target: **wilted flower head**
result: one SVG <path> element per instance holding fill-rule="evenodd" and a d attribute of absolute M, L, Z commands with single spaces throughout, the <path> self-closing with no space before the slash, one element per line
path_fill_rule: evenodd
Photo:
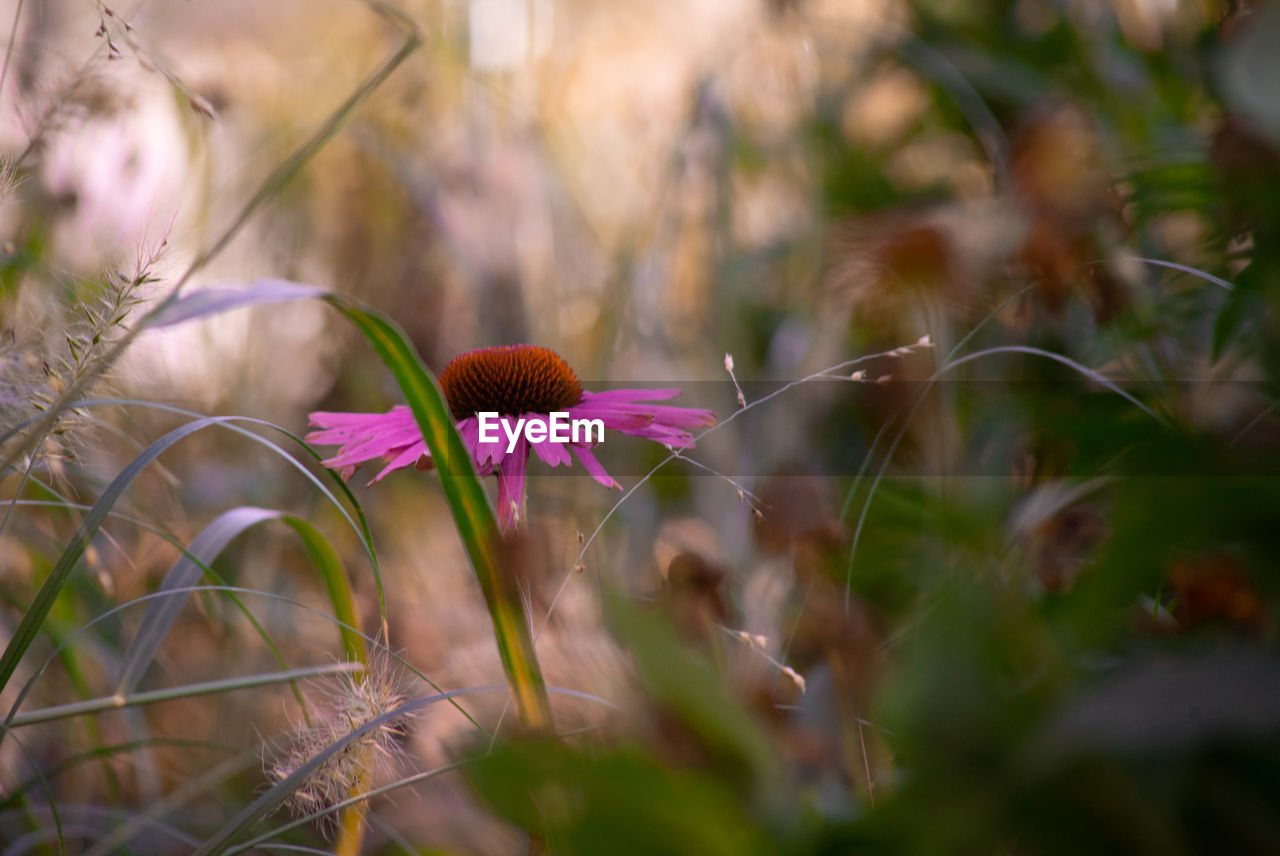
<path fill-rule="evenodd" d="M 561 357 L 545 347 L 523 344 L 475 349 L 452 359 L 438 378 L 464 444 L 480 474 L 499 476 L 498 513 L 503 530 L 513 529 L 521 516 L 526 469 L 530 448 L 549 466 L 571 465 L 574 455 L 593 478 L 608 487 L 620 487 L 594 456 L 591 441 L 561 442 L 550 438 L 549 413 L 566 411 L 569 419 L 600 420 L 605 428 L 653 440 L 672 448 L 687 449 L 693 447 L 692 429 L 715 424 L 712 411 L 650 403 L 679 396 L 680 389 L 625 389 L 600 392 L 584 391 L 575 373 Z M 337 455 L 323 462 L 329 467 L 341 468 L 347 477 L 363 462 L 379 458 L 387 464 L 371 481 L 370 485 L 395 470 L 414 465 L 423 470 L 431 466 L 431 457 L 410 408 L 400 405 L 383 414 L 315 412 L 309 418 L 318 429 L 306 437 L 308 443 L 340 445 Z M 477 413 L 498 412 L 503 426 L 496 442 L 482 442 Z M 519 420 L 542 425 L 543 442 L 528 443 L 523 431 L 508 452 L 508 428 L 514 437 Z"/>
<path fill-rule="evenodd" d="M 292 734 L 289 746 L 268 764 L 267 774 L 274 785 L 283 781 L 317 755 L 354 731 L 402 706 L 407 700 L 383 665 L 343 676 L 337 689 L 324 700 L 314 725 L 299 728 Z M 319 766 L 294 789 L 285 803 L 297 815 L 305 815 L 327 808 L 369 789 L 374 770 L 397 757 L 411 714 L 390 717 L 350 743 Z"/>

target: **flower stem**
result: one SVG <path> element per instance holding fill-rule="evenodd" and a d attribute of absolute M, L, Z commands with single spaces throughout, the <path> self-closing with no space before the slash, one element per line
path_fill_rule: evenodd
<path fill-rule="evenodd" d="M 363 846 L 365 823 L 368 806 L 368 800 L 361 800 L 345 807 L 341 810 L 334 852 L 335 856 L 359 856 Z M 362 763 L 357 779 L 348 792 L 348 798 L 362 797 L 368 790 L 370 783 L 368 766 Z"/>

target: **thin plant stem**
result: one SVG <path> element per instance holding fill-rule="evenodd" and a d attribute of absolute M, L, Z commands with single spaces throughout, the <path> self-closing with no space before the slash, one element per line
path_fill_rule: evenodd
<path fill-rule="evenodd" d="M 18 35 L 18 29 L 21 15 L 25 4 L 25 0 L 17 0 L 9 41 L 6 50 L 2 68 L 0 68 L 0 101 L 2 101 L 4 89 Z"/>
<path fill-rule="evenodd" d="M 297 668 L 292 670 L 229 678 L 125 695 L 114 695 L 40 709 L 14 715 L 9 725 L 14 728 L 89 714 L 196 696 L 216 694 L 274 684 L 323 675 L 359 672 L 366 667 L 360 663 L 340 663 L 322 666 Z"/>

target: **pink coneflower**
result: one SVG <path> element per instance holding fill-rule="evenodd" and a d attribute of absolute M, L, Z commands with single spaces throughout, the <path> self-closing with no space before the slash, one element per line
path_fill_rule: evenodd
<path fill-rule="evenodd" d="M 605 428 L 653 440 L 677 450 L 693 447 L 692 429 L 715 424 L 715 415 L 710 411 L 649 403 L 680 395 L 679 389 L 627 389 L 598 392 L 585 391 L 569 365 L 558 355 L 545 347 L 524 344 L 483 348 L 466 352 L 453 359 L 438 377 L 462 440 L 481 475 L 498 475 L 498 513 L 503 530 L 510 532 L 521 518 L 529 447 L 551 467 L 572 463 L 571 451 L 594 479 L 607 486 L 621 488 L 596 459 L 589 440 L 563 442 L 551 439 L 550 413 L 566 412 L 570 420 L 600 420 Z M 305 437 L 309 443 L 340 446 L 337 454 L 323 462 L 328 467 L 341 469 L 348 478 L 361 463 L 380 458 L 386 465 L 368 484 L 373 484 L 392 471 L 414 465 L 422 471 L 432 466 L 430 455 L 410 408 L 401 404 L 382 414 L 317 412 L 310 414 L 311 423 L 318 429 Z M 502 424 L 496 443 L 481 441 L 478 413 L 498 413 Z M 509 444 L 519 420 L 538 425 L 546 441 L 529 443 L 523 431 Z"/>

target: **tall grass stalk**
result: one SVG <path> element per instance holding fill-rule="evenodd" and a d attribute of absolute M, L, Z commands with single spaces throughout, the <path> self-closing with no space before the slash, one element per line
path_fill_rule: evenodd
<path fill-rule="evenodd" d="M 496 518 L 436 382 L 409 343 L 404 333 L 390 320 L 337 295 L 326 298 L 356 324 L 395 377 L 413 413 L 432 456 L 454 520 L 483 593 L 493 623 L 495 638 L 521 723 L 531 732 L 546 735 L 554 733 L 554 720 L 520 592 L 514 576 L 500 565 L 498 548 L 500 537 Z"/>
<path fill-rule="evenodd" d="M 106 711 L 204 695 L 216 694 L 325 675 L 358 673 L 366 668 L 365 663 L 344 663 L 229 678 L 125 695 L 119 694 L 16 714 L 8 724 L 10 729 Z"/>

